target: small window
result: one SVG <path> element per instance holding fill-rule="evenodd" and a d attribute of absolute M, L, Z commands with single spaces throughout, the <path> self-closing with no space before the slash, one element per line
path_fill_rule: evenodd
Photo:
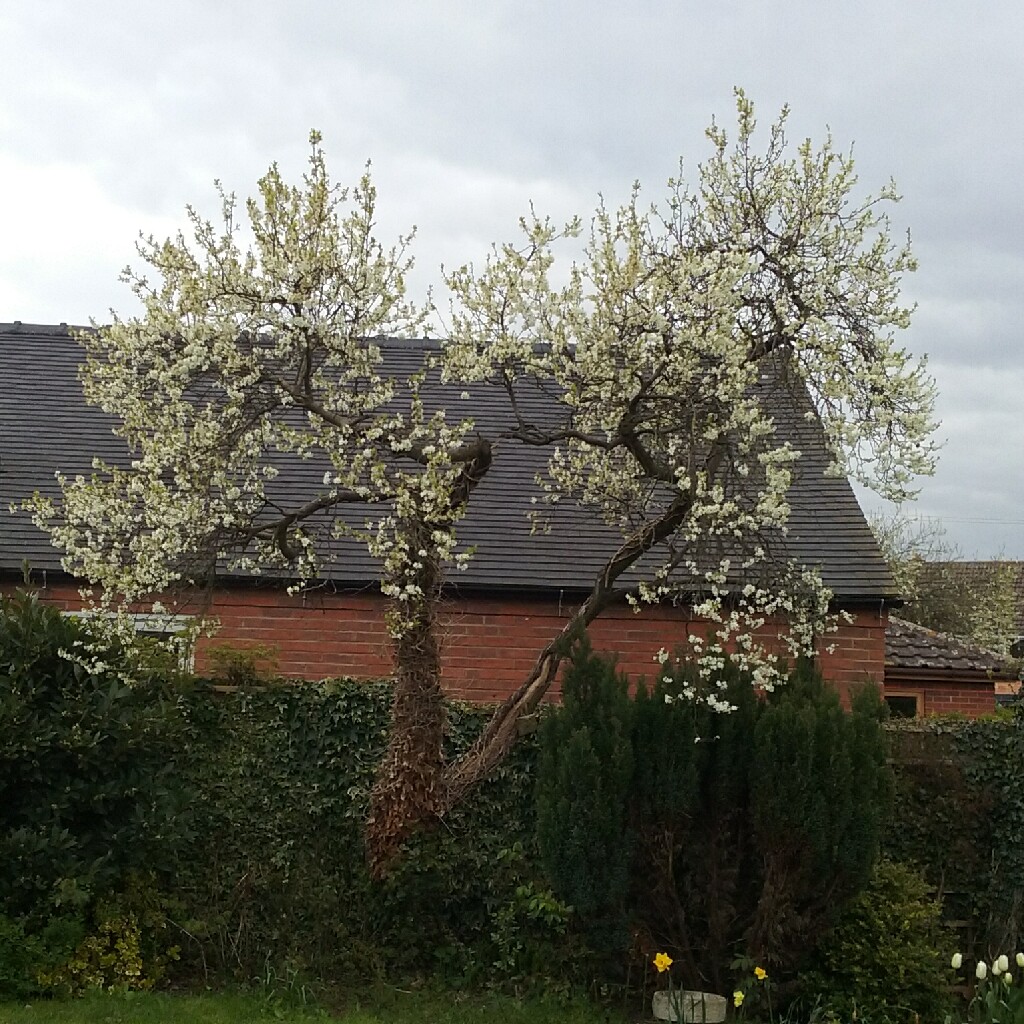
<path fill-rule="evenodd" d="M 920 717 L 922 713 L 921 706 L 923 702 L 920 694 L 910 693 L 885 693 L 884 698 L 892 718 L 911 718 Z"/>
<path fill-rule="evenodd" d="M 194 667 L 194 654 L 191 643 L 187 642 L 185 636 L 192 625 L 192 616 L 161 613 L 133 613 L 131 617 L 136 635 L 165 645 L 176 655 L 180 668 L 190 672 Z M 107 613 L 87 611 L 72 611 L 62 613 L 68 617 L 84 620 Z"/>

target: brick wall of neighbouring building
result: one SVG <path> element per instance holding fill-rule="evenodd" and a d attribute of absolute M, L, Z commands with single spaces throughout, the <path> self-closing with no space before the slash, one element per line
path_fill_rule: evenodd
<path fill-rule="evenodd" d="M 384 600 L 374 592 L 332 593 L 322 590 L 290 598 L 283 589 L 243 587 L 218 591 L 209 610 L 221 623 L 214 639 L 200 641 L 196 662 L 198 672 L 208 667 L 207 651 L 211 645 L 270 646 L 276 651 L 276 670 L 290 677 L 316 679 L 331 677 L 382 678 L 391 674 L 392 660 L 383 617 Z M 450 696 L 479 701 L 503 699 L 522 682 L 540 650 L 562 627 L 574 608 L 570 602 L 547 599 L 472 596 L 443 601 L 443 682 Z M 616 654 L 621 668 L 633 678 L 654 677 L 658 649 L 673 650 L 690 632 L 704 629 L 676 608 L 648 608 L 637 614 L 625 606 L 607 609 L 589 630 L 595 649 Z M 850 688 L 869 680 L 883 680 L 886 613 L 860 611 L 824 640 L 819 658 L 823 672 L 846 699 Z M 67 611 L 82 607 L 76 587 L 62 584 L 40 590 L 41 596 Z"/>
<path fill-rule="evenodd" d="M 992 714 L 996 708 L 994 680 L 978 673 L 960 678 L 934 670 L 930 671 L 896 670 L 890 669 L 886 676 L 886 694 L 915 696 L 919 703 L 919 713 L 923 716 L 956 714 L 971 718 Z"/>

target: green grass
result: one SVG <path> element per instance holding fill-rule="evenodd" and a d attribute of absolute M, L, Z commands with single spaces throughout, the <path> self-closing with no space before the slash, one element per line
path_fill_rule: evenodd
<path fill-rule="evenodd" d="M 251 1022 L 280 1022 L 284 1024 L 310 1024 L 332 1022 L 339 1024 L 619 1024 L 626 1019 L 613 1011 L 581 1003 L 567 1004 L 549 1000 L 520 1000 L 494 995 L 468 998 L 460 994 L 433 992 L 406 992 L 384 989 L 345 998 L 341 1009 L 331 1011 L 289 1007 L 272 998 L 241 994 L 180 995 L 152 994 L 121 996 L 94 995 L 80 1000 L 0 1003 L 0 1024 L 247 1024 Z"/>

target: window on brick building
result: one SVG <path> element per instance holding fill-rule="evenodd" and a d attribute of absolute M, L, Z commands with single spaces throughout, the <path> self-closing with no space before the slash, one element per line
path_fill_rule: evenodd
<path fill-rule="evenodd" d="M 133 613 L 131 617 L 136 635 L 147 640 L 165 647 L 174 654 L 181 669 L 192 672 L 194 666 L 194 649 L 190 637 L 190 631 L 193 624 L 192 616 L 160 613 Z M 89 611 L 67 611 L 62 613 L 70 618 L 87 619 L 106 613 Z"/>
<path fill-rule="evenodd" d="M 923 692 L 910 690 L 896 691 L 885 689 L 884 699 L 889 709 L 890 717 L 895 718 L 913 718 L 923 716 L 924 710 Z"/>

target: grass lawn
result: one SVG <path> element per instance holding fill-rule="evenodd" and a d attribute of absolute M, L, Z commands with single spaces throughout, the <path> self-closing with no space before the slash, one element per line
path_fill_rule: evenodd
<path fill-rule="evenodd" d="M 584 1004 L 567 1005 L 551 1001 L 521 1001 L 499 996 L 464 997 L 453 993 L 419 992 L 409 993 L 383 989 L 348 999 L 343 1010 L 329 1011 L 287 1007 L 266 998 L 243 994 L 175 995 L 153 994 L 122 996 L 95 995 L 85 999 L 65 1001 L 36 1001 L 29 1003 L 0 1003 L 0 1024 L 244 1024 L 261 1021 L 300 1024 L 332 1021 L 341 1024 L 622 1024 L 626 1018 L 602 1008 Z"/>

